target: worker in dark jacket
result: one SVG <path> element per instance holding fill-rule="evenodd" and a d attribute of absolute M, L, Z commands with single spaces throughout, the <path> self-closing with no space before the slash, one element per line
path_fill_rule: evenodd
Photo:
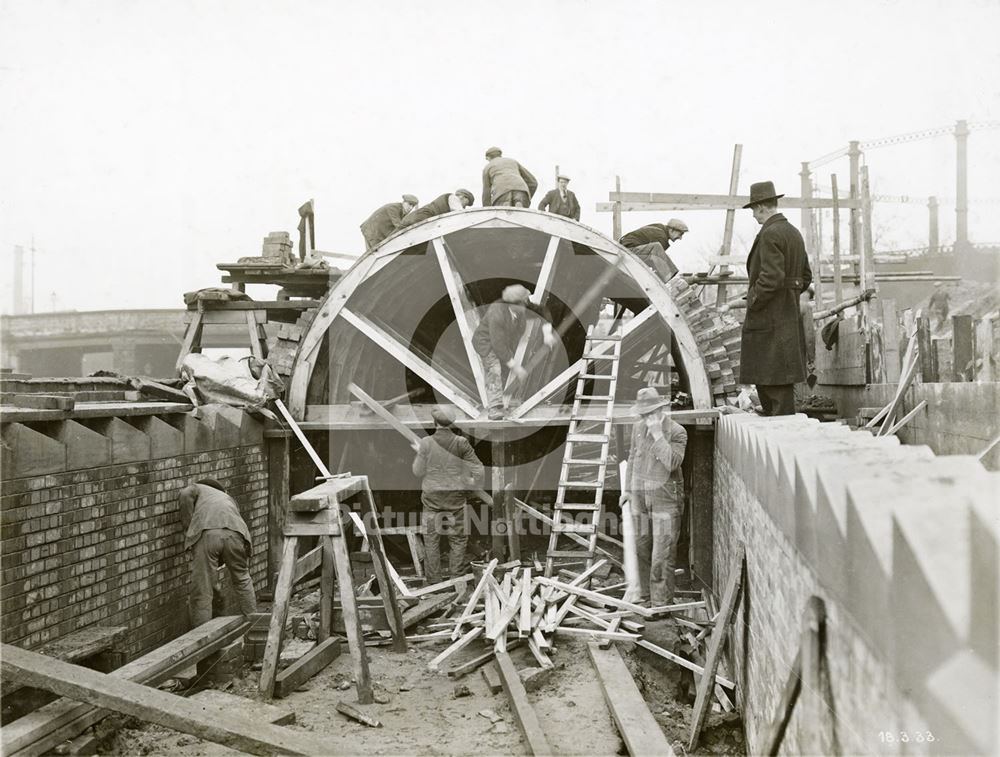
<path fill-rule="evenodd" d="M 401 202 L 385 204 L 372 213 L 361 225 L 361 231 L 365 240 L 366 250 L 371 250 L 395 231 L 404 217 L 419 205 L 417 197 L 411 194 L 404 194 Z"/>
<path fill-rule="evenodd" d="M 191 551 L 191 583 L 190 606 L 192 625 L 198 626 L 211 620 L 213 600 L 216 590 L 216 577 L 221 563 L 226 565 L 243 616 L 249 616 L 256 612 L 256 600 L 253 584 L 249 572 L 249 558 L 252 544 L 249 529 L 241 516 L 236 502 L 219 482 L 206 477 L 183 488 L 179 495 L 179 506 L 182 525 L 185 529 L 184 549 Z"/>
<path fill-rule="evenodd" d="M 619 243 L 631 250 L 651 268 L 657 272 L 661 279 L 665 282 L 672 278 L 679 270 L 666 252 L 673 242 L 679 241 L 688 230 L 687 224 L 678 219 L 670 219 L 667 224 L 650 224 L 630 232 L 622 236 Z"/>
<path fill-rule="evenodd" d="M 751 184 L 750 202 L 744 208 L 750 208 L 761 229 L 754 241 L 747 260 L 748 284 L 746 317 L 742 328 L 740 382 L 746 384 L 755 383 L 764 416 L 794 414 L 794 384 L 806 379 L 806 344 L 799 307 L 799 296 L 811 283 L 812 275 L 801 233 L 778 211 L 778 198 L 785 196 L 776 194 L 773 183 L 768 181 Z"/>
<path fill-rule="evenodd" d="M 638 417 L 633 426 L 620 506 L 630 502 L 630 515 L 636 537 L 640 590 L 639 602 L 649 601 L 652 606 L 670 605 L 675 592 L 674 570 L 676 546 L 680 532 L 684 493 L 683 476 L 681 468 L 685 453 L 687 437 L 685 429 L 671 419 L 668 411 L 669 399 L 661 397 L 653 386 L 639 389 L 634 409 Z"/>
<path fill-rule="evenodd" d="M 431 202 L 412 211 L 404 217 L 396 230 L 400 230 L 430 218 L 450 212 L 463 210 L 474 203 L 474 197 L 470 191 L 465 189 L 459 189 L 452 193 L 447 193 L 439 196 Z"/>
<path fill-rule="evenodd" d="M 574 193 L 568 189 L 569 178 L 560 174 L 557 178 L 558 187 L 546 193 L 538 205 L 538 209 L 579 221 L 581 209 Z"/>
<path fill-rule="evenodd" d="M 455 414 L 451 409 L 443 406 L 434 409 L 431 414 L 435 424 L 435 432 L 412 446 L 417 454 L 412 467 L 414 475 L 422 478 L 422 493 L 426 582 L 432 584 L 441 581 L 440 550 L 440 539 L 443 535 L 448 541 L 450 555 L 449 567 L 452 578 L 463 574 L 468 533 L 468 521 L 466 491 L 479 487 L 483 474 L 483 466 L 468 440 L 454 431 Z"/>
<path fill-rule="evenodd" d="M 511 373 L 520 381 L 527 376 L 527 371 L 517 360 L 517 348 L 529 325 L 528 320 L 529 314 L 543 319 L 542 330 L 544 344 L 548 349 L 555 345 L 556 339 L 551 323 L 551 315 L 547 308 L 531 301 L 529 292 L 526 287 L 517 284 L 508 286 L 503 290 L 501 299 L 490 304 L 473 335 L 473 345 L 483 362 L 489 406 L 489 418 L 495 420 L 503 417 L 505 379 Z"/>
<path fill-rule="evenodd" d="M 537 189 L 538 184 L 534 176 L 517 161 L 503 156 L 499 147 L 491 147 L 486 152 L 487 164 L 483 171 L 483 206 L 509 206 L 526 208 L 530 206 L 530 200 Z"/>

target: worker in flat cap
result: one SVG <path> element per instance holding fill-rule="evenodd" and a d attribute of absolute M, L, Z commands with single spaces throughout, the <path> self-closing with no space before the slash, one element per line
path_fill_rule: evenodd
<path fill-rule="evenodd" d="M 485 154 L 487 162 L 482 174 L 483 184 L 483 206 L 508 206 L 525 208 L 530 207 L 530 200 L 537 189 L 538 183 L 534 176 L 516 160 L 503 156 L 499 147 L 490 147 Z"/>
<path fill-rule="evenodd" d="M 538 205 L 538 209 L 579 221 L 581 210 L 580 205 L 574 193 L 567 188 L 570 180 L 566 175 L 557 175 L 557 188 L 546 193 Z"/>
<path fill-rule="evenodd" d="M 447 406 L 438 406 L 431 413 L 435 426 L 434 432 L 413 445 L 417 454 L 412 466 L 413 474 L 421 478 L 425 561 L 424 570 L 428 585 L 442 581 L 440 541 L 441 537 L 447 538 L 449 553 L 449 570 L 452 577 L 464 575 L 466 549 L 468 538 L 467 490 L 480 487 L 484 469 L 470 442 L 453 428 L 456 418 L 454 410 Z"/>
<path fill-rule="evenodd" d="M 396 230 L 400 230 L 433 217 L 454 211 L 460 211 L 474 204 L 474 196 L 469 190 L 461 188 L 452 193 L 446 193 L 439 196 L 434 200 L 426 205 L 417 208 L 404 217 Z"/>
<path fill-rule="evenodd" d="M 670 220 L 665 224 L 650 224 L 625 234 L 620 238 L 619 243 L 628 248 L 659 275 L 664 282 L 668 281 L 678 272 L 678 268 L 672 261 L 667 251 L 673 243 L 680 240 L 689 229 L 684 221 L 675 218 Z"/>
<path fill-rule="evenodd" d="M 371 250 L 395 231 L 399 226 L 404 217 L 419 205 L 417 197 L 411 194 L 403 194 L 401 202 L 396 202 L 385 204 L 376 210 L 362 223 L 360 228 L 366 244 L 366 250 Z"/>
<path fill-rule="evenodd" d="M 490 304 L 473 335 L 473 346 L 483 363 L 489 406 L 489 418 L 495 420 L 502 419 L 504 411 L 504 390 L 508 377 L 522 382 L 528 374 L 522 363 L 529 350 L 534 348 L 529 343 L 519 363 L 517 356 L 518 345 L 530 326 L 529 318 L 541 319 L 542 340 L 546 349 L 552 348 L 557 341 L 552 326 L 552 317 L 548 308 L 532 300 L 530 291 L 521 284 L 513 284 L 503 288 L 501 298 Z"/>
<path fill-rule="evenodd" d="M 191 556 L 191 581 L 190 610 L 192 625 L 196 627 L 212 620 L 214 600 L 221 591 L 216 581 L 221 564 L 226 566 L 242 614 L 248 617 L 256 612 L 256 598 L 249 568 L 252 539 L 246 523 L 240 513 L 238 505 L 220 482 L 211 478 L 204 478 L 190 483 L 180 490 L 178 499 L 180 518 L 184 531 L 184 546 Z"/>
<path fill-rule="evenodd" d="M 681 466 L 684 459 L 687 439 L 686 431 L 669 416 L 670 399 L 660 396 L 655 387 L 644 387 L 638 391 L 634 411 L 638 417 L 633 425 L 620 506 L 628 502 L 636 540 L 640 587 L 639 603 L 661 606 L 671 604 L 675 591 L 674 567 L 676 547 L 680 530 L 684 499 L 684 486 Z"/>
<path fill-rule="evenodd" d="M 747 260 L 748 282 L 746 314 L 742 329 L 741 343 L 740 384 L 755 384 L 763 412 L 765 416 L 788 415 L 795 413 L 794 384 L 807 380 L 806 338 L 799 307 L 800 295 L 813 281 L 802 235 L 778 210 L 778 200 L 785 195 L 776 193 L 773 182 L 765 181 L 751 184 L 750 201 L 743 207 L 750 209 L 761 228 L 753 243 Z"/>

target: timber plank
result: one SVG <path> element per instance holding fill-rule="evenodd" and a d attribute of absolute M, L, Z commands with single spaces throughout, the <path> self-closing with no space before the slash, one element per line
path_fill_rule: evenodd
<path fill-rule="evenodd" d="M 217 651 L 243 635 L 246 628 L 246 621 L 240 615 L 216 618 L 114 671 L 110 675 L 150 686 L 155 686 Z M 4 726 L 0 731 L 4 755 L 23 750 L 23 754 L 43 754 L 64 741 L 76 736 L 108 715 L 108 711 L 67 699 L 59 699 Z"/>
<path fill-rule="evenodd" d="M 587 648 L 611 714 L 630 755 L 674 755 L 673 749 L 650 711 L 633 678 L 615 646 L 602 650 L 596 642 L 589 642 Z"/>
<path fill-rule="evenodd" d="M 687 751 L 693 751 L 697 744 L 708 709 L 714 687 L 714 678 L 720 662 L 724 643 L 729 629 L 730 621 L 740 595 L 744 571 L 744 546 L 740 544 L 736 559 L 737 566 L 730 576 L 720 610 L 716 618 L 715 625 L 711 636 L 703 674 L 698 684 L 697 696 L 693 711 L 691 731 Z"/>
<path fill-rule="evenodd" d="M 27 684 L 132 716 L 252 754 L 269 755 L 276 753 L 310 755 L 336 753 L 334 747 L 311 735 L 257 722 L 231 713 L 205 714 L 199 705 L 169 693 L 4 644 L 0 666 L 4 674 Z"/>
<path fill-rule="evenodd" d="M 507 696 L 519 727 L 528 745 L 530 753 L 534 755 L 553 755 L 553 750 L 549 744 L 533 707 L 528 699 L 526 691 L 518 673 L 508 653 L 504 652 L 497 652 L 496 658 L 502 686 Z"/>
<path fill-rule="evenodd" d="M 293 692 L 307 680 L 322 670 L 342 653 L 342 645 L 339 639 L 328 638 L 319 643 L 291 665 L 280 672 L 275 679 L 274 692 L 275 697 L 282 698 Z"/>

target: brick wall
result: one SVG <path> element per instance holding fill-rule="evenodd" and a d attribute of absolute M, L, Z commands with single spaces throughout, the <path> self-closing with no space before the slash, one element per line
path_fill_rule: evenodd
<path fill-rule="evenodd" d="M 235 498 L 254 538 L 251 572 L 257 587 L 265 585 L 267 566 L 267 469 L 260 424 L 237 409 L 209 405 L 200 420 L 186 414 L 129 419 L 113 418 L 43 424 L 5 424 L 3 428 L 4 454 L 0 498 L 2 537 L 0 596 L 3 642 L 31 648 L 89 625 L 128 626 L 125 651 L 130 659 L 187 631 L 188 564 L 177 505 L 177 490 L 193 479 L 209 476 L 221 481 Z"/>
<path fill-rule="evenodd" d="M 714 524 L 715 588 L 720 595 L 733 570 L 736 547 L 742 543 L 747 554 L 744 591 L 734 625 L 734 661 L 743 703 L 748 752 L 759 753 L 763 729 L 772 720 L 801 636 L 803 610 L 810 595 L 824 599 L 827 614 L 826 657 L 836 748 L 844 754 L 995 753 L 997 744 L 997 544 L 1000 533 L 1000 509 L 995 496 L 999 478 L 968 456 L 937 457 L 925 446 L 901 446 L 896 438 L 880 438 L 836 424 L 821 424 L 801 416 L 769 419 L 732 415 L 720 421 L 716 438 Z M 797 710 L 792 718 L 781 752 L 804 753 L 818 724 Z"/>

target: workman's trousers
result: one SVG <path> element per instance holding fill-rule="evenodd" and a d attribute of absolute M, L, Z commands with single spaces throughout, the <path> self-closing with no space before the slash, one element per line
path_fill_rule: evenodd
<path fill-rule="evenodd" d="M 463 574 L 465 566 L 465 557 L 468 538 L 468 513 L 465 504 L 456 509 L 444 509 L 435 507 L 426 497 L 421 497 L 424 505 L 423 520 L 425 562 L 424 568 L 425 578 L 428 584 L 441 582 L 441 556 L 440 541 L 442 536 L 447 539 L 449 551 L 449 569 L 451 577 L 457 577 Z"/>
<path fill-rule="evenodd" d="M 637 246 L 630 250 L 635 254 L 648 266 L 654 270 L 664 282 L 668 281 L 678 272 L 678 268 L 674 265 L 661 244 L 655 242 Z"/>
<path fill-rule="evenodd" d="M 501 360 L 491 349 L 487 354 L 481 356 L 484 370 L 489 412 L 491 418 L 499 418 L 503 417 L 504 401 L 504 384 Z"/>
<path fill-rule="evenodd" d="M 493 201 L 493 206 L 505 206 L 526 208 L 529 207 L 530 199 L 528 193 L 520 190 L 515 190 L 504 193 Z"/>
<path fill-rule="evenodd" d="M 378 244 L 383 240 L 378 239 L 376 235 L 370 235 L 362 231 L 363 239 L 364 237 L 366 251 L 373 249 Z"/>
<path fill-rule="evenodd" d="M 636 537 L 641 599 L 648 599 L 651 606 L 669 605 L 672 601 L 675 591 L 675 552 L 680 530 L 680 521 L 683 509 L 683 484 L 674 480 L 663 484 L 651 483 L 633 486 L 630 501 L 630 510 Z"/>
<path fill-rule="evenodd" d="M 755 384 L 764 416 L 792 415 L 795 413 L 794 384 L 772 385 Z"/>
<path fill-rule="evenodd" d="M 202 532 L 201 536 L 192 548 L 190 609 L 192 624 L 196 627 L 212 619 L 213 596 L 218 589 L 216 582 L 219 566 L 225 563 L 238 600 L 241 613 L 246 617 L 256 612 L 256 598 L 248 566 L 248 547 L 242 535 L 229 529 L 207 529 Z"/>

